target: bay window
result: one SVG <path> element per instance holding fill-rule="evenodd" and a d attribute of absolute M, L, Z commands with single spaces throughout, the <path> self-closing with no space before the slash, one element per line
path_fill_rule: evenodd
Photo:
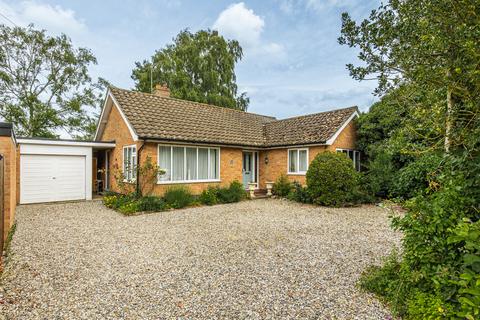
<path fill-rule="evenodd" d="M 220 152 L 218 148 L 183 146 L 158 145 L 158 164 L 160 168 L 166 172 L 158 177 L 159 183 L 178 182 L 207 181 L 214 181 L 219 180 L 219 160 Z"/>
<path fill-rule="evenodd" d="M 289 149 L 288 152 L 288 173 L 291 174 L 304 174 L 307 172 L 308 168 L 308 149 L 304 148 L 305 149 Z"/>
<path fill-rule="evenodd" d="M 136 164 L 137 166 L 136 160 L 137 156 L 136 151 L 136 147 L 137 146 L 133 145 L 131 146 L 127 146 L 123 147 L 123 175 L 125 180 L 131 182 L 129 181 L 134 181 L 136 178 Z"/>

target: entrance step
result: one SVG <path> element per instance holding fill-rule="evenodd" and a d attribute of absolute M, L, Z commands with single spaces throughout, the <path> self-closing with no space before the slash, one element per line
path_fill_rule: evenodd
<path fill-rule="evenodd" d="M 253 199 L 261 199 L 268 198 L 267 194 L 267 190 L 265 189 L 258 189 L 254 191 L 254 194 L 255 198 Z"/>

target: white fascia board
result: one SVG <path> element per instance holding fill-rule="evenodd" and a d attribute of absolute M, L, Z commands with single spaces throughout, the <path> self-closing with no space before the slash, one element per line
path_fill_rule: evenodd
<path fill-rule="evenodd" d="M 29 145 L 53 145 L 62 146 L 95 147 L 115 148 L 115 143 L 105 142 L 77 141 L 61 140 L 55 140 L 33 139 L 27 139 L 19 138 L 17 140 L 18 144 Z"/>
<path fill-rule="evenodd" d="M 104 127 L 106 123 L 106 121 L 104 125 L 104 120 L 103 118 L 107 116 L 109 113 L 104 111 L 107 109 L 108 104 L 108 100 L 111 99 L 112 103 L 117 109 L 128 128 L 133 140 L 138 142 L 138 136 L 130 123 L 124 113 L 119 104 L 113 95 L 110 90 L 109 90 L 107 94 L 107 99 L 106 97 L 105 102 L 97 127 L 94 140 L 98 140 L 100 134 L 103 133 Z M 110 107 L 109 110 L 107 111 L 110 111 Z"/>
<path fill-rule="evenodd" d="M 327 140 L 325 144 L 328 145 L 332 145 L 337 138 L 340 134 L 345 128 L 354 118 L 359 117 L 359 115 L 358 111 L 356 111 L 352 113 L 352 114 L 344 123 L 335 133 L 331 138 Z"/>

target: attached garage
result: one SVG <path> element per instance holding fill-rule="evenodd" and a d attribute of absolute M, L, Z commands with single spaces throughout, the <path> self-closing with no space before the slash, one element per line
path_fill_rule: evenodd
<path fill-rule="evenodd" d="M 27 139 L 17 139 L 20 146 L 20 174 L 19 179 L 20 183 L 20 203 L 22 204 L 77 200 L 88 200 L 92 199 L 92 159 L 93 149 L 106 149 L 114 147 L 115 143 L 103 142 L 94 142 L 59 140 Z"/>

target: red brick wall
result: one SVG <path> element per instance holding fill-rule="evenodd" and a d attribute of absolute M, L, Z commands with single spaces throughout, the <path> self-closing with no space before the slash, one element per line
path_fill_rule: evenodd
<path fill-rule="evenodd" d="M 0 137 L 0 152 L 4 157 L 4 231 L 3 237 L 5 239 L 10 229 L 14 222 L 15 211 L 17 202 L 17 152 L 16 147 L 11 137 Z"/>
<path fill-rule="evenodd" d="M 260 188 L 266 188 L 265 182 L 270 181 L 275 181 L 282 174 L 287 174 L 288 156 L 288 148 L 283 149 L 274 149 L 262 151 L 260 153 Z M 342 131 L 332 145 L 326 146 L 316 146 L 308 147 L 309 153 L 309 163 L 313 160 L 318 153 L 328 151 L 336 152 L 336 148 L 355 149 L 356 145 L 356 130 L 354 122 L 350 122 Z M 306 184 L 305 175 L 287 175 L 290 181 L 297 181 L 302 184 Z M 268 165 L 265 164 L 265 156 L 268 156 L 269 161 Z"/>

